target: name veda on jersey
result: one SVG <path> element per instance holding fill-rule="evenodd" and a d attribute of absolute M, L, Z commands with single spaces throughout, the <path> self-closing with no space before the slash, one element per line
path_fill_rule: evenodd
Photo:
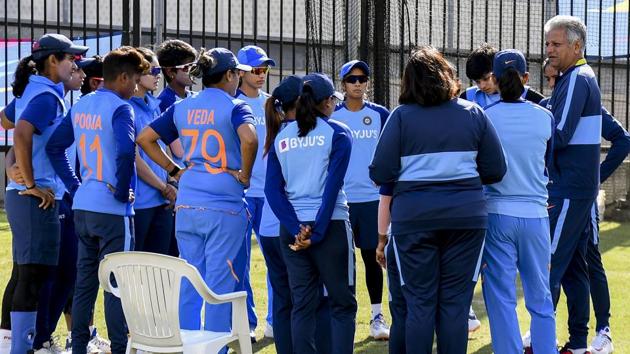
<path fill-rule="evenodd" d="M 351 130 L 352 138 L 355 139 L 378 139 L 379 135 L 379 131 L 374 129 L 363 129 L 359 130 Z"/>
<path fill-rule="evenodd" d="M 306 136 L 308 137 L 303 137 L 285 138 L 279 141 L 279 152 L 281 153 L 289 151 L 290 149 L 301 148 L 306 148 L 316 146 L 323 146 L 325 142 L 325 136 Z"/>
<path fill-rule="evenodd" d="M 187 120 L 188 124 L 200 125 L 213 124 L 214 126 L 214 110 L 209 111 L 206 109 L 189 109 L 187 112 Z"/>
<path fill-rule="evenodd" d="M 89 113 L 77 112 L 74 116 L 73 122 L 75 127 L 79 126 L 81 129 L 94 130 L 102 130 L 102 120 L 100 114 L 93 114 Z"/>

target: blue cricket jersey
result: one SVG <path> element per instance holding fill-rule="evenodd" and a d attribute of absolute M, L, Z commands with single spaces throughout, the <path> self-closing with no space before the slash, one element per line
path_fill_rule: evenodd
<path fill-rule="evenodd" d="M 66 114 L 63 83 L 56 84 L 45 76 L 31 75 L 28 83 L 21 97 L 16 99 L 15 104 L 14 119 L 15 125 L 21 119 L 25 119 L 34 126 L 35 130 L 32 139 L 32 153 L 31 157 L 34 181 L 37 186 L 52 189 L 58 195 L 60 187 L 57 177 L 46 152 L 46 145 L 51 136 Z M 46 101 L 48 107 L 39 107 L 34 110 L 28 109 L 33 102 L 45 97 L 41 95 L 48 95 Z M 24 190 L 27 188 L 9 179 L 7 190 Z M 37 115 L 46 116 L 43 120 Z"/>
<path fill-rule="evenodd" d="M 163 113 L 175 103 L 183 99 L 178 95 L 171 87 L 167 85 L 158 95 L 157 98 L 160 102 L 159 104 L 160 112 Z M 186 89 L 186 97 L 192 96 L 193 92 Z"/>
<path fill-rule="evenodd" d="M 265 188 L 265 193 L 268 202 L 275 215 L 279 218 L 281 224 L 286 230 L 295 235 L 300 231 L 299 224 L 305 222 L 313 222 L 311 241 L 314 245 L 321 241 L 325 235 L 330 220 L 349 220 L 347 198 L 342 188 L 352 149 L 352 138 L 348 127 L 341 123 L 331 119 L 318 118 L 315 128 L 303 137 L 298 137 L 298 122 L 291 122 L 279 133 L 269 151 Z"/>
<path fill-rule="evenodd" d="M 551 180 L 548 187 L 550 197 L 575 199 L 593 199 L 597 196 L 600 182 L 599 169 L 600 147 L 602 124 L 602 108 L 600 92 L 596 77 L 591 67 L 583 59 L 556 78 L 555 88 L 546 108 L 553 113 L 556 126 L 554 137 L 554 162 L 549 171 Z"/>
<path fill-rule="evenodd" d="M 135 119 L 134 124 L 136 132 L 140 132 L 160 115 L 160 101 L 151 94 L 147 93 L 144 98 L 135 96 L 130 99 L 129 102 L 134 110 Z M 144 209 L 158 206 L 168 204 L 168 200 L 162 196 L 161 192 L 139 178 L 136 189 L 134 209 Z M 148 156 L 141 147 L 137 147 L 141 159 L 145 161 L 154 174 L 162 181 L 166 182 L 168 177 L 168 173 Z M 167 147 L 161 140 L 157 142 L 163 150 Z"/>
<path fill-rule="evenodd" d="M 382 106 L 366 101 L 361 110 L 355 112 L 349 111 L 344 102 L 338 105 L 331 118 L 346 124 L 349 128 L 352 135 L 352 141 L 353 145 L 348 169 L 344 181 L 344 190 L 347 194 L 348 202 L 355 203 L 375 201 L 379 199 L 379 190 L 369 177 L 369 171 L 368 167 L 372 159 L 382 129 L 389 115 L 387 109 Z"/>
<path fill-rule="evenodd" d="M 547 184 L 549 180 L 546 168 L 553 152 L 553 145 L 554 121 L 551 112 L 531 102 L 522 99 L 517 102 L 508 102 L 500 101 L 485 108 L 485 113 L 491 121 L 501 141 L 507 163 L 507 171 L 501 182 L 485 186 L 488 211 L 490 213 L 526 218 L 539 218 L 548 217 L 547 206 Z"/>
<path fill-rule="evenodd" d="M 179 137 L 185 152 L 184 158 L 188 167 L 180 179 L 176 205 L 183 207 L 210 208 L 235 211 L 244 208 L 244 187 L 231 175 L 222 169 L 227 168 L 237 170 L 241 169 L 240 140 L 236 131 L 241 124 L 253 124 L 252 111 L 246 103 L 231 96 L 223 90 L 214 88 L 207 88 L 196 94 L 176 103 L 150 125 L 167 145 Z"/>
<path fill-rule="evenodd" d="M 479 106 L 462 99 L 454 99 L 437 106 L 426 107 L 415 104 L 405 104 L 398 107 L 391 113 L 380 137 L 370 169 L 370 178 L 378 185 L 395 183 L 391 210 L 392 230 L 394 234 L 443 229 L 479 229 L 487 227 L 487 209 L 482 184 L 496 183 L 501 180 L 507 169 L 500 142 L 490 121 Z"/>
<path fill-rule="evenodd" d="M 129 191 L 136 189 L 135 158 L 135 140 L 134 113 L 130 104 L 115 92 L 102 87 L 94 92 L 84 96 L 76 103 L 54 132 L 46 148 L 54 168 L 70 192 L 76 189 L 72 209 L 124 216 L 132 216 L 134 213 L 132 205 L 129 201 Z M 80 164 L 81 185 L 72 171 L 65 150 L 75 141 Z"/>
<path fill-rule="evenodd" d="M 247 103 L 250 107 L 253 113 L 253 118 L 259 143 L 255 162 L 253 167 L 252 174 L 250 181 L 250 185 L 246 192 L 246 197 L 256 197 L 260 198 L 264 197 L 264 192 L 266 165 L 265 161 L 263 159 L 263 150 L 266 133 L 264 105 L 267 99 L 270 95 L 260 90 L 258 97 L 251 98 L 244 94 L 242 91 L 238 90 L 236 96 L 239 99 Z"/>

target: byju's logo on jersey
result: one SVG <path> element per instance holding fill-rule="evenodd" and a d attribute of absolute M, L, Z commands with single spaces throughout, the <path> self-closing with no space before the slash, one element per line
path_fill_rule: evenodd
<path fill-rule="evenodd" d="M 279 145 L 279 152 L 281 153 L 285 152 L 289 150 L 289 144 L 288 142 L 289 138 L 285 138 L 285 139 L 280 140 Z"/>
<path fill-rule="evenodd" d="M 282 153 L 286 152 L 292 149 L 301 148 L 307 148 L 317 146 L 323 146 L 325 142 L 325 136 L 306 136 L 308 137 L 303 137 L 285 138 L 279 141 L 279 152 Z"/>

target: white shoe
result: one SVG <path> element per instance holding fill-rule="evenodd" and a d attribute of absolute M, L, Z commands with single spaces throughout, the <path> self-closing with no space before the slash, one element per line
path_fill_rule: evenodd
<path fill-rule="evenodd" d="M 35 351 L 34 354 L 63 354 L 68 353 L 65 349 L 60 346 L 55 339 L 56 338 L 51 338 L 51 340 L 43 343 L 41 348 Z"/>
<path fill-rule="evenodd" d="M 370 334 L 374 339 L 379 340 L 389 340 L 390 330 L 382 314 L 379 314 L 373 318 L 370 322 Z"/>
<path fill-rule="evenodd" d="M 481 323 L 476 316 L 471 306 L 469 313 L 468 320 L 468 331 L 469 333 L 477 331 L 481 326 Z"/>
<path fill-rule="evenodd" d="M 1 329 L 0 330 L 0 354 L 8 354 L 10 353 L 11 345 L 11 330 Z"/>
<path fill-rule="evenodd" d="M 264 337 L 267 338 L 274 338 L 274 334 L 272 325 L 271 325 L 268 323 L 267 322 L 264 332 Z"/>
<path fill-rule="evenodd" d="M 99 336 L 98 333 L 93 333 L 93 335 L 88 343 L 87 349 L 87 353 L 111 353 L 111 345 L 109 341 Z"/>
<path fill-rule="evenodd" d="M 599 331 L 599 332 L 593 340 L 591 344 L 590 350 L 592 354 L 606 354 L 613 353 L 613 349 L 614 350 L 612 341 L 611 332 L 609 327 L 605 327 Z"/>

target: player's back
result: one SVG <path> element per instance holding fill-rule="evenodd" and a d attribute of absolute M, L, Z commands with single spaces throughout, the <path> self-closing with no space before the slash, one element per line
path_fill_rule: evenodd
<path fill-rule="evenodd" d="M 118 183 L 117 174 L 117 146 L 113 126 L 113 118 L 116 111 L 123 105 L 129 106 L 129 103 L 114 92 L 106 89 L 100 89 L 85 96 L 72 107 L 70 114 L 78 154 L 80 161 L 80 174 L 82 182 L 77 191 L 74 200 L 73 209 L 97 212 L 118 215 L 131 215 L 131 203 L 124 203 L 115 199 L 113 190 Z"/>
<path fill-rule="evenodd" d="M 236 130 L 240 123 L 234 121 L 233 114 L 235 107 L 246 104 L 230 96 L 223 90 L 212 88 L 207 88 L 194 96 L 185 99 L 175 104 L 173 116 L 185 153 L 184 160 L 188 168 L 181 178 L 179 186 L 177 205 L 199 207 L 213 207 L 242 208 L 243 186 L 232 176 L 224 171 L 225 168 L 239 170 L 241 166 L 240 141 Z"/>

